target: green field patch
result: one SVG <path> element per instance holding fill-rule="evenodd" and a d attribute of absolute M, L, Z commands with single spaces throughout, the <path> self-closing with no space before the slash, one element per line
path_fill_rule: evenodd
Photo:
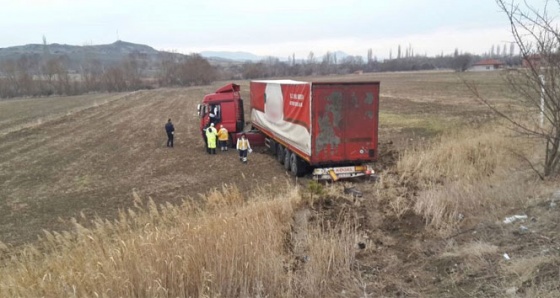
<path fill-rule="evenodd" d="M 445 131 L 453 128 L 459 125 L 460 120 L 455 117 L 441 117 L 433 115 L 409 114 L 399 114 L 387 112 L 380 112 L 379 121 L 380 128 L 400 129 L 400 131 L 424 136 L 431 136 L 440 134 Z"/>

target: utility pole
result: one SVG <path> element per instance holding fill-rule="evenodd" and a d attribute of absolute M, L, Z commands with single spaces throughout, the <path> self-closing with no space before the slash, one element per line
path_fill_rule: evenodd
<path fill-rule="evenodd" d="M 545 77 L 543 74 L 539 75 L 539 76 L 541 88 L 541 93 L 540 112 L 540 127 L 542 128 L 544 125 L 544 112 L 545 104 L 544 106 L 545 87 Z"/>

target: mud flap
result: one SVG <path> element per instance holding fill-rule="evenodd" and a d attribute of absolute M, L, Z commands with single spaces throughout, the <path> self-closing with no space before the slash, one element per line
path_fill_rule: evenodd
<path fill-rule="evenodd" d="M 328 171 L 328 173 L 331 177 L 334 182 L 338 181 L 339 178 L 338 177 L 333 169 L 332 169 Z"/>

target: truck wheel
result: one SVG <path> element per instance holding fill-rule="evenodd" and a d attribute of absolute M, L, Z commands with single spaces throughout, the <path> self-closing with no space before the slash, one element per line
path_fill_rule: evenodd
<path fill-rule="evenodd" d="M 290 171 L 290 165 L 291 167 L 290 161 L 291 153 L 289 149 L 287 148 L 285 148 L 284 153 L 284 167 L 286 171 Z"/>
<path fill-rule="evenodd" d="M 306 165 L 304 161 L 298 156 L 294 153 L 292 153 L 290 158 L 291 170 L 291 174 L 297 177 L 302 177 L 305 173 L 306 169 Z"/>
<path fill-rule="evenodd" d="M 281 144 L 277 143 L 276 146 L 277 159 L 280 164 L 283 164 L 284 162 L 284 148 Z"/>

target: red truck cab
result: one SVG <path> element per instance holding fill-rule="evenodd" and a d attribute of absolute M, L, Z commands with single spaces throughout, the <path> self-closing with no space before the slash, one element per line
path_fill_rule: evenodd
<path fill-rule="evenodd" d="M 200 123 L 200 129 L 203 130 L 209 126 L 211 121 L 215 123 L 216 126 L 222 125 L 230 132 L 242 131 L 244 124 L 243 99 L 241 97 L 240 92 L 240 86 L 233 83 L 231 83 L 220 88 L 213 93 L 205 95 L 201 104 L 198 105 L 198 114 L 201 120 Z"/>
<path fill-rule="evenodd" d="M 238 135 L 244 131 L 245 125 L 245 120 L 243 102 L 240 92 L 240 85 L 231 83 L 217 89 L 214 93 L 205 95 L 202 102 L 197 108 L 200 119 L 200 128 L 203 140 L 206 142 L 205 129 L 213 122 L 218 130 L 222 124 L 228 130 L 229 136 L 228 142 L 230 147 L 235 147 Z M 264 138 L 262 134 L 249 130 L 245 132 L 252 146 L 264 145 Z"/>

